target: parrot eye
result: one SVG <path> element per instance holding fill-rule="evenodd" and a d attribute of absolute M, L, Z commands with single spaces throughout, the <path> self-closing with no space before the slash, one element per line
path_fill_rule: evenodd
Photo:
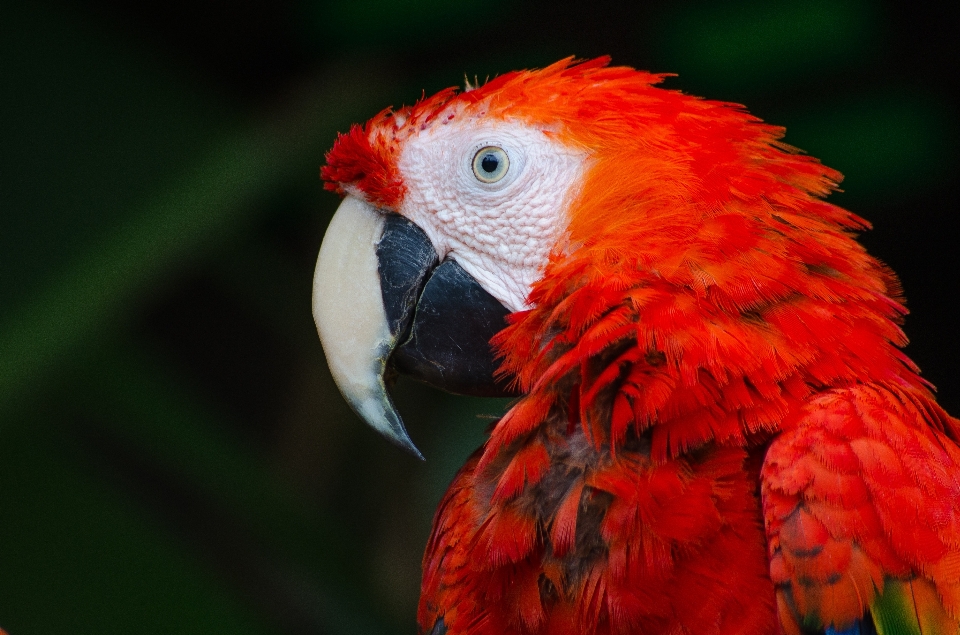
<path fill-rule="evenodd" d="M 501 180 L 506 174 L 509 168 L 509 160 L 505 151 L 498 147 L 490 146 L 479 149 L 473 160 L 473 172 L 477 179 L 485 183 L 494 183 Z"/>

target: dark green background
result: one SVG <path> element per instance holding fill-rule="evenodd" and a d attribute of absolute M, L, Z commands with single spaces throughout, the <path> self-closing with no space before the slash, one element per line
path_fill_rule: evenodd
<path fill-rule="evenodd" d="M 957 156 L 958 23 L 930 6 L 839 0 L 693 2 L 364 0 L 174 0 L 164 3 L 93 0 L 58 3 L 43 0 L 0 9 L 0 554 L 0 625 L 16 635 L 143 633 L 413 633 L 420 560 L 434 506 L 459 463 L 476 446 L 503 403 L 449 397 L 409 382 L 398 387 L 397 402 L 428 462 L 419 464 L 359 424 L 330 381 L 309 313 L 315 251 L 338 199 L 322 190 L 317 171 L 337 132 L 390 104 L 403 105 L 443 87 L 565 57 L 611 54 L 617 63 L 680 74 L 667 85 L 704 96 L 746 103 L 759 117 L 788 127 L 787 140 L 846 173 L 845 192 L 834 198 L 876 224 L 862 240 L 902 275 L 909 300 L 909 350 L 953 413 L 960 413 L 960 346 L 954 302 L 958 287 Z"/>

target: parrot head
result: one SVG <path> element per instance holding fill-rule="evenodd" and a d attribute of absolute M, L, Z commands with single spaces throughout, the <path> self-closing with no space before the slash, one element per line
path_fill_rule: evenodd
<path fill-rule="evenodd" d="M 460 92 L 451 88 L 403 109 L 385 111 L 339 136 L 321 172 L 327 188 L 345 196 L 323 240 L 314 285 L 314 316 L 335 382 L 361 418 L 399 445 L 417 454 L 386 389 L 397 371 L 456 393 L 496 396 L 528 394 L 548 378 L 555 382 L 569 369 L 562 354 L 575 346 L 585 358 L 607 348 L 629 328 L 643 355 L 674 372 L 676 381 L 690 384 L 704 368 L 717 375 L 747 375 L 751 364 L 763 364 L 777 378 L 793 367 L 814 364 L 816 353 L 791 339 L 795 334 L 775 325 L 772 306 L 795 297 L 829 299 L 850 287 L 868 305 L 886 341 L 902 339 L 886 315 L 897 310 L 893 279 L 855 243 L 849 232 L 868 226 L 856 216 L 821 199 L 835 188 L 841 175 L 779 141 L 784 129 L 765 124 L 736 105 L 704 100 L 656 86 L 665 76 L 608 65 L 605 58 L 579 63 L 566 59 L 541 70 L 514 72 Z M 647 312 L 641 326 L 616 312 Z M 599 329 L 587 330 L 599 315 L 613 316 Z M 842 327 L 832 334 L 842 347 Z M 728 368 L 710 368 L 721 357 Z"/>

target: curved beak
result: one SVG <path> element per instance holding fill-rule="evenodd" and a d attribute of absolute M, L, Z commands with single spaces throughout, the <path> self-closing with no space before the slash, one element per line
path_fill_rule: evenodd
<path fill-rule="evenodd" d="M 497 366 L 489 339 L 505 326 L 508 310 L 489 294 L 453 260 L 439 262 L 435 249 L 423 230 L 399 215 L 382 213 L 356 197 L 347 196 L 338 209 L 325 234 L 318 259 L 313 292 L 313 314 L 333 378 L 344 397 L 359 416 L 388 439 L 422 459 L 405 428 L 388 393 L 386 379 L 394 370 L 451 392 L 487 396 L 510 396 L 505 382 L 493 377 Z"/>
<path fill-rule="evenodd" d="M 422 458 L 409 436 L 387 392 L 384 380 L 387 361 L 396 343 L 396 337 L 389 328 L 381 295 L 376 247 L 383 233 L 384 217 L 367 204 L 354 197 L 347 197 L 338 209 L 327 229 L 319 253 L 313 288 L 313 315 L 332 375 L 339 389 L 356 413 L 370 425 L 396 444 Z"/>

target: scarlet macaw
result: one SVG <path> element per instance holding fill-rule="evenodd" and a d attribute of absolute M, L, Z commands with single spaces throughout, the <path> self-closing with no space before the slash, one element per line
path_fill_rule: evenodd
<path fill-rule="evenodd" d="M 323 241 L 315 283 L 314 315 L 334 377 L 356 413 L 395 442 L 417 453 L 386 392 L 385 377 L 398 370 L 457 393 L 520 395 L 458 475 L 440 504 L 424 559 L 418 631 L 423 635 L 844 634 L 957 634 L 960 628 L 960 423 L 942 410 L 902 348 L 904 309 L 896 276 L 854 240 L 866 221 L 824 200 L 842 176 L 780 141 L 784 130 L 761 122 L 737 105 L 699 99 L 655 86 L 664 76 L 607 65 L 607 58 L 581 63 L 567 59 L 539 71 L 514 72 L 461 92 L 450 88 L 400 111 L 387 110 L 339 137 L 321 172 L 328 188 L 346 196 Z"/>

